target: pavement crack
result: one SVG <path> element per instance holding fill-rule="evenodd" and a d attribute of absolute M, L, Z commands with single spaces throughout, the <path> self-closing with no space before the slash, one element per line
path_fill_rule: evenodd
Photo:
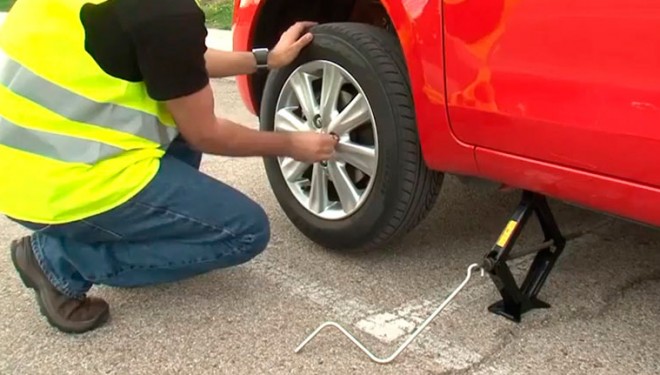
<path fill-rule="evenodd" d="M 447 371 L 438 374 L 455 374 L 460 375 L 473 373 L 492 364 L 498 357 L 498 355 L 502 353 L 518 339 L 524 336 L 535 336 L 538 332 L 550 329 L 556 326 L 568 324 L 573 321 L 586 321 L 601 318 L 614 309 L 618 303 L 626 297 L 627 292 L 635 289 L 647 283 L 660 281 L 660 270 L 653 270 L 653 271 L 627 280 L 616 288 L 616 289 L 605 296 L 603 300 L 603 306 L 595 312 L 582 312 L 569 319 L 562 319 L 544 320 L 524 329 L 508 328 L 499 329 L 494 336 L 499 338 L 497 343 L 492 346 L 493 349 L 483 354 L 481 360 L 470 365 L 470 366 L 459 371 Z"/>
<path fill-rule="evenodd" d="M 660 269 L 657 269 L 643 275 L 638 275 L 625 281 L 613 291 L 606 295 L 603 300 L 603 306 L 595 312 L 592 316 L 597 318 L 605 315 L 614 309 L 618 303 L 626 297 L 626 293 L 646 283 L 660 281 Z"/>

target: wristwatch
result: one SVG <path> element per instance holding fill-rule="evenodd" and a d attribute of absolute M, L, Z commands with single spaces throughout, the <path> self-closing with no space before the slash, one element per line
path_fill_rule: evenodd
<path fill-rule="evenodd" d="M 256 60 L 258 70 L 259 69 L 267 69 L 268 67 L 268 61 L 269 49 L 267 48 L 256 48 L 252 50 L 252 52 Z"/>

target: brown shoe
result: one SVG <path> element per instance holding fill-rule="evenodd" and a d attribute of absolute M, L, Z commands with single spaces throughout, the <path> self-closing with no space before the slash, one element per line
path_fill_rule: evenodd
<path fill-rule="evenodd" d="M 34 289 L 41 313 L 45 316 L 51 325 L 66 333 L 82 333 L 97 328 L 106 322 L 109 317 L 109 306 L 104 300 L 87 296 L 80 299 L 74 299 L 60 293 L 50 282 L 38 264 L 34 254 L 29 237 L 24 237 L 11 243 L 11 255 L 15 268 L 26 287 Z"/>

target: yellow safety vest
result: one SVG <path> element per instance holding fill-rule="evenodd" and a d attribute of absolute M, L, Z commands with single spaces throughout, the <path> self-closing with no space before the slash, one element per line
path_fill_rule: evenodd
<path fill-rule="evenodd" d="M 107 75 L 84 49 L 85 33 L 80 20 L 80 9 L 86 3 L 101 3 L 105 0 L 17 0 L 0 29 L 0 213 L 22 220 L 51 224 L 70 222 L 107 211 L 127 201 L 147 185 L 156 173 L 165 150 L 178 133 L 172 118 L 162 103 L 150 98 L 143 83 L 133 83 Z"/>

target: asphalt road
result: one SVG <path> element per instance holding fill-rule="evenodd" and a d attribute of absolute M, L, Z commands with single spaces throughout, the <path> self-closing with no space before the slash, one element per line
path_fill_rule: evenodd
<path fill-rule="evenodd" d="M 290 224 L 277 205 L 258 159 L 233 159 L 206 157 L 202 170 L 240 188 L 264 206 L 272 220 L 273 240 L 267 251 L 252 262 L 238 268 L 215 272 L 183 283 L 135 290 L 96 288 L 92 291 L 111 302 L 112 320 L 106 327 L 83 336 L 68 336 L 51 329 L 39 314 L 31 293 L 21 286 L 6 250 L 0 260 L 0 374 L 186 374 L 190 373 L 231 374 L 655 374 L 660 373 L 660 266 L 660 231 L 617 220 L 585 237 L 570 243 L 541 296 L 554 307 L 528 314 L 519 325 L 487 313 L 486 307 L 497 299 L 496 290 L 488 278 L 475 277 L 456 299 L 392 365 L 376 365 L 335 330 L 323 332 L 298 355 L 292 350 L 324 320 L 335 320 L 345 325 L 379 355 L 388 356 L 427 315 L 464 279 L 467 266 L 479 260 L 494 242 L 519 196 L 465 185 L 449 177 L 437 206 L 421 226 L 401 243 L 369 254 L 350 255 L 327 251 L 310 243 Z M 254 127 L 256 120 L 243 109 L 232 81 L 216 81 L 217 112 Z M 603 216 L 552 201 L 562 229 L 569 231 L 602 221 Z M 6 249 L 11 239 L 25 232 L 20 228 L 0 218 L 0 246 Z M 533 243 L 537 234 L 533 233 L 523 243 Z"/>

